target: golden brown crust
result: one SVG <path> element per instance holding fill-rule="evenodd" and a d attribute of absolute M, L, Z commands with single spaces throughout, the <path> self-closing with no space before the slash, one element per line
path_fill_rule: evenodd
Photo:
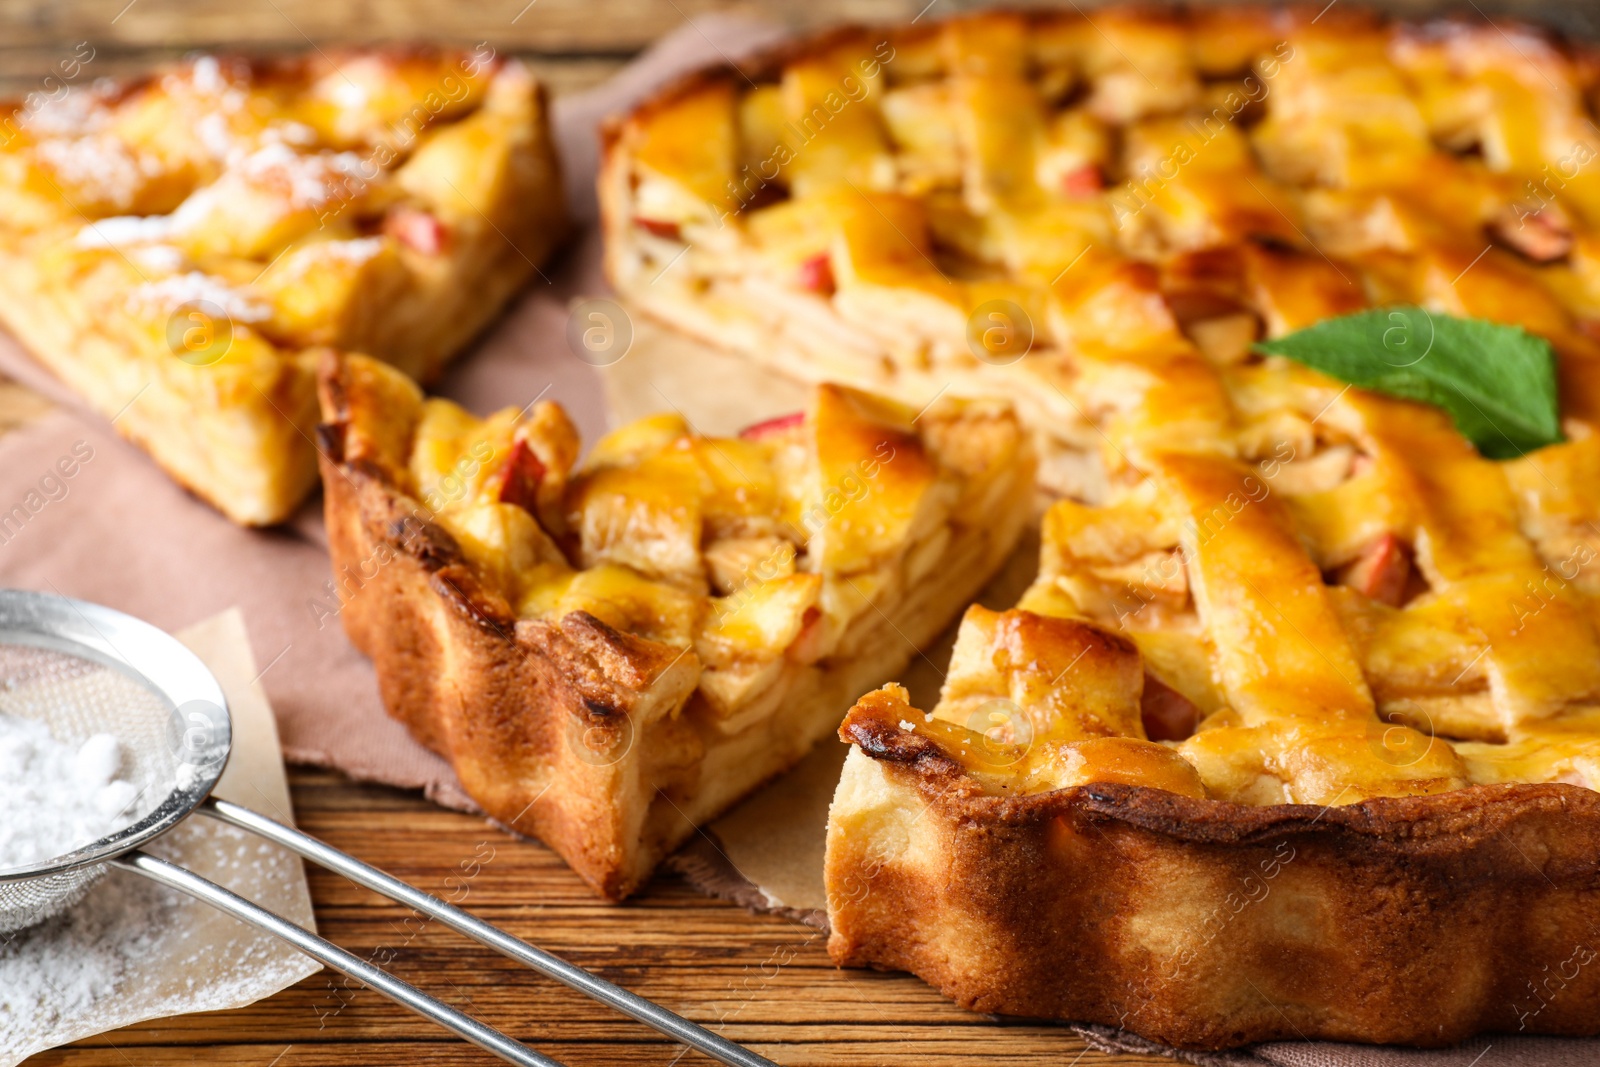
<path fill-rule="evenodd" d="M 1411 21 L 1356 5 L 1339 5 L 1333 9 L 1313 3 L 1266 5 L 1245 2 L 1201 5 L 1117 3 L 1116 12 L 1155 24 L 1180 25 L 1196 21 L 1208 27 L 1232 27 L 1279 32 L 1313 21 L 1351 31 L 1374 31 L 1390 25 L 1425 39 L 1468 38 L 1505 31 L 1531 35 L 1569 59 L 1588 66 L 1600 61 L 1600 45 L 1568 37 L 1551 27 L 1521 19 L 1501 17 L 1490 21 L 1459 12 L 1448 12 L 1423 20 Z M 717 62 L 677 75 L 645 99 L 623 112 L 605 117 L 600 128 L 603 155 L 607 154 L 627 124 L 646 120 L 673 103 L 709 85 L 724 82 L 743 84 L 770 81 L 795 60 L 826 53 L 841 43 L 863 35 L 887 36 L 896 44 L 934 36 L 942 22 L 962 15 L 930 19 L 917 25 L 849 23 L 831 27 L 811 35 L 784 40 L 738 61 Z M 1043 22 L 1072 20 L 1083 15 L 1062 10 L 985 8 L 983 16 L 1023 15 Z"/>
<path fill-rule="evenodd" d="M 339 422 L 322 433 L 330 552 L 343 597 L 343 623 L 354 644 L 373 659 L 384 705 L 423 743 L 452 762 L 468 792 L 496 819 L 555 848 L 599 893 L 616 900 L 632 891 L 641 872 L 622 861 L 631 837 L 612 801 L 627 763 L 609 754 L 632 746 L 631 723 L 641 718 L 642 705 L 686 696 L 695 679 L 687 663 L 679 670 L 656 650 L 582 612 L 554 623 L 515 619 L 504 598 L 481 585 L 453 538 L 416 503 L 396 493 L 383 474 L 367 462 L 345 462 Z M 341 405 L 338 385 L 325 392 L 325 402 Z"/>
<path fill-rule="evenodd" d="M 1588 1035 L 1600 1032 L 1600 979 L 1594 969 L 1593 929 L 1600 918 L 1600 794 L 1562 784 L 1477 786 L 1432 796 L 1375 799 L 1343 807 L 1238 805 L 1135 786 L 1100 783 L 1022 797 L 985 796 L 928 742 L 853 716 L 841 733 L 856 742 L 829 828 L 830 952 L 837 963 L 911 970 L 972 1010 L 1086 1021 L 1121 1027 L 1178 1047 L 1218 1049 L 1272 1039 L 1324 1039 L 1439 1046 L 1485 1031 Z M 885 835 L 864 835 L 849 810 L 858 791 L 914 823 L 910 838 L 885 851 Z"/>
<path fill-rule="evenodd" d="M 1452 11 L 1422 20 L 1407 20 L 1355 5 L 1284 4 L 1271 6 L 1246 2 L 1208 5 L 1118 3 L 1115 10 L 1157 24 L 1199 24 L 1212 29 L 1232 27 L 1259 33 L 1264 29 L 1279 33 L 1313 22 L 1351 32 L 1374 32 L 1389 26 L 1416 40 L 1468 40 L 1505 33 L 1532 36 L 1586 72 L 1590 86 L 1600 82 L 1600 44 L 1573 38 L 1550 27 L 1521 19 L 1503 17 L 1487 20 Z M 719 84 L 745 85 L 770 81 L 793 61 L 826 53 L 842 42 L 870 33 L 898 45 L 932 36 L 948 18 L 1022 15 L 1046 22 L 1083 18 L 1082 14 L 1048 10 L 1016 11 L 1001 7 L 984 9 L 983 14 L 930 19 L 918 25 L 851 23 L 828 28 L 815 34 L 781 41 L 738 61 L 713 63 L 678 75 L 628 110 L 607 116 L 600 125 L 601 170 L 627 161 L 613 158 L 624 152 L 621 142 L 628 127 L 638 127 L 657 114 L 700 89 Z M 632 221 L 624 215 L 606 214 L 604 224 L 610 236 Z"/>

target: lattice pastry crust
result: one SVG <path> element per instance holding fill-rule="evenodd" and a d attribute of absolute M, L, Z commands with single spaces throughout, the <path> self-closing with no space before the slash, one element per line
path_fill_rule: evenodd
<path fill-rule="evenodd" d="M 978 1010 L 1107 1022 L 1177 1045 L 1213 1048 L 1293 1036 L 1438 1045 L 1484 1030 L 1587 1034 L 1600 1029 L 1600 980 L 1587 967 L 1600 892 L 1600 595 L 1592 524 L 1567 525 L 1556 542 L 1539 499 L 1591 507 L 1600 481 L 1569 466 L 1592 438 L 1550 447 L 1508 465 L 1481 458 L 1440 410 L 1346 389 L 1301 367 L 1261 364 L 1262 395 L 1294 398 L 1280 416 L 1313 418 L 1323 442 L 1308 459 L 1291 451 L 1253 464 L 1224 449 L 1156 452 L 1100 506 L 1060 500 L 1046 515 L 1040 576 L 1012 611 L 968 610 L 938 706 L 925 715 L 894 685 L 858 701 L 840 731 L 853 744 L 830 815 L 827 872 L 835 960 L 911 969 Z"/>
<path fill-rule="evenodd" d="M 835 961 L 913 970 L 972 1009 L 1114 1024 L 1175 1045 L 1209 1049 L 1291 1037 L 1443 1046 L 1475 1032 L 1595 1033 L 1600 999 L 1589 935 L 1600 915 L 1600 746 L 1594 592 L 1550 573 L 1515 525 L 1515 504 L 1498 467 L 1476 455 L 1439 412 L 1351 392 L 1325 400 L 1374 461 L 1362 478 L 1407 477 L 1412 490 L 1379 516 L 1393 527 L 1355 568 L 1323 574 L 1315 510 L 1265 472 L 1218 454 L 1160 453 L 1147 478 L 1104 507 L 1061 501 L 1046 515 L 1042 569 L 1016 609 L 967 611 L 938 706 L 924 715 L 896 685 L 865 696 L 839 730 L 852 749 L 830 811 L 826 871 Z M 1550 582 L 1543 603 L 1524 597 L 1528 575 Z M 1419 545 L 1412 574 L 1398 543 Z"/>
<path fill-rule="evenodd" d="M 870 385 L 912 404 L 934 394 L 1009 397 L 1038 437 L 1045 483 L 1070 497 L 1048 514 L 1039 582 L 1012 612 L 969 611 L 939 705 L 926 715 L 893 686 L 859 701 L 840 732 L 853 745 L 830 817 L 828 875 L 835 960 L 913 970 L 974 1009 L 1118 1024 L 1172 1044 L 1216 1048 L 1287 1036 L 1441 1045 L 1480 1030 L 1595 1033 L 1600 987 L 1587 946 L 1600 913 L 1600 610 L 1600 348 L 1600 135 L 1593 124 L 1600 65 L 1594 53 L 1513 24 L 1390 22 L 1341 4 L 1333 8 L 990 13 L 884 31 L 844 30 L 735 71 L 705 71 L 613 124 L 601 184 L 612 279 L 650 312 L 792 374 Z M 1375 396 L 1250 350 L 1253 342 L 1372 304 L 1401 303 L 1526 326 L 1557 349 L 1565 442 L 1503 464 L 1482 459 L 1439 411 Z M 1026 321 L 1034 337 L 1020 359 L 1005 328 Z"/>
<path fill-rule="evenodd" d="M 427 381 L 520 289 L 563 232 L 563 205 L 542 90 L 520 64 L 477 51 L 367 49 L 266 60 L 203 55 L 131 83 L 87 83 L 39 107 L 13 105 L 0 125 L 0 317 L 39 359 L 178 480 L 239 523 L 264 524 L 286 519 L 315 483 L 315 347 L 365 350 Z"/>

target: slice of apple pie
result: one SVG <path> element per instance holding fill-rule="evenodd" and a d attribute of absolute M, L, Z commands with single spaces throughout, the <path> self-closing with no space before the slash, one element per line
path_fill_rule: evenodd
<path fill-rule="evenodd" d="M 616 900 L 636 889 L 658 861 L 704 822 L 801 757 L 865 690 L 890 678 L 949 623 L 1002 563 L 1033 512 L 1032 452 L 1006 404 L 946 401 L 919 413 L 836 385 L 818 386 L 805 413 L 756 424 L 731 440 L 702 436 L 675 414 L 644 419 L 602 438 L 581 464 L 576 432 L 561 408 L 550 401 L 477 419 L 445 399 L 426 399 L 409 379 L 377 361 L 330 354 L 323 383 L 323 466 L 330 545 L 346 631 L 375 662 L 384 703 L 423 743 L 450 759 L 468 793 L 503 824 L 545 840 L 597 891 Z"/>
<path fill-rule="evenodd" d="M 610 126 L 600 184 L 608 271 L 617 289 L 656 317 L 799 379 L 841 381 L 919 406 L 936 394 L 1009 397 L 1038 438 L 1043 484 L 1076 499 L 1102 500 L 1121 466 L 1143 462 L 1145 449 L 1217 437 L 1226 412 L 1207 368 L 1244 360 L 1252 344 L 1370 304 L 1400 303 L 1521 325 L 1553 342 L 1573 375 L 1600 364 L 1600 136 L 1594 121 L 1600 66 L 1593 48 L 1559 42 L 1530 27 L 1485 20 L 1390 21 L 1346 4 L 1299 7 L 1137 5 L 979 13 L 903 26 L 839 30 L 731 68 L 708 69 L 662 92 Z M 1108 425 L 1129 431 L 1114 450 L 1103 447 Z"/>
<path fill-rule="evenodd" d="M 562 234 L 563 205 L 542 90 L 520 64 L 477 51 L 361 50 L 262 60 L 203 55 L 131 83 L 96 81 L 38 107 L 12 106 L 0 128 L 0 318 L 39 359 L 179 481 L 239 523 L 264 524 L 285 520 L 315 483 L 315 346 L 363 350 L 427 381 L 492 318 L 533 272 Z"/>
<path fill-rule="evenodd" d="M 841 963 L 910 969 L 975 1010 L 1113 1024 L 1173 1045 L 1215 1048 L 1293 1037 L 1439 1045 L 1482 1031 L 1581 1034 L 1600 1032 L 1600 969 L 1588 967 L 1600 911 L 1600 536 L 1593 517 L 1600 493 L 1595 433 L 1567 407 L 1573 439 L 1503 464 L 1481 457 L 1441 410 L 1353 389 L 1294 364 L 1269 360 L 1250 369 L 1250 403 L 1234 410 L 1238 435 L 1155 452 L 1098 507 L 1061 500 L 1046 515 L 1040 576 L 1014 610 L 967 612 L 939 704 L 925 715 L 894 685 L 860 700 L 840 731 L 852 749 L 831 810 L 827 857 L 832 955 Z"/>

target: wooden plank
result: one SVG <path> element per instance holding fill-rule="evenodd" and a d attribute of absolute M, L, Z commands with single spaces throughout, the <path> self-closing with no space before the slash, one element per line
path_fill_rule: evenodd
<path fill-rule="evenodd" d="M 0 98 L 13 98 L 36 92 L 51 94 L 59 91 L 61 62 L 73 52 L 53 44 L 32 47 L 0 48 Z M 519 56 L 557 94 L 579 91 L 597 85 L 616 73 L 627 61 L 626 55 L 553 55 L 540 52 L 510 52 Z M 139 75 L 158 65 L 178 59 L 192 49 L 181 47 L 119 50 L 99 46 L 79 81 L 92 77 L 124 78 Z M 303 43 L 268 48 L 256 47 L 245 49 L 253 52 L 302 51 L 305 47 Z M 214 46 L 225 50 L 234 46 L 223 44 Z"/>
<path fill-rule="evenodd" d="M 714 12 L 732 12 L 780 22 L 800 30 L 846 21 L 901 22 L 925 11 L 933 19 L 978 5 L 971 0 L 755 0 L 730 5 L 711 0 L 494 0 L 488 3 L 462 4 L 436 0 L 367 0 L 350 5 L 310 0 L 270 0 L 240 4 L 232 0 L 193 0 L 180 4 L 165 0 L 119 0 L 0 0 L 0 96 L 55 89 L 63 72 L 92 49 L 92 57 L 75 77 L 121 77 L 194 50 L 297 51 L 313 46 L 414 39 L 469 45 L 486 40 L 502 51 L 529 59 L 558 93 L 597 85 L 627 58 L 661 36 Z M 1510 13 L 1548 22 L 1575 34 L 1600 34 L 1600 24 L 1582 0 L 1548 4 L 1539 0 L 1481 0 L 1481 11 Z M 1376 0 L 1376 6 L 1413 15 L 1437 10 L 1438 0 Z M 1083 0 L 1086 9 L 1108 0 Z"/>
<path fill-rule="evenodd" d="M 962 1011 L 912 976 L 836 970 L 826 957 L 824 938 L 807 926 L 704 897 L 675 876 L 659 876 L 638 899 L 621 906 L 600 903 L 547 848 L 508 837 L 479 818 L 437 809 L 412 793 L 353 783 L 327 771 L 292 769 L 291 784 L 298 820 L 309 832 L 443 896 L 453 896 L 475 913 L 727 1035 L 788 1066 L 963 1067 L 981 1059 L 1035 1067 L 1166 1064 L 1171 1061 L 1094 1053 L 1066 1028 L 996 1020 Z M 389 961 L 393 971 L 574 1067 L 631 1067 L 673 1063 L 679 1048 L 599 1005 L 336 877 L 313 869 L 309 879 L 322 933 L 365 957 Z M 325 972 L 248 1009 L 166 1019 L 120 1031 L 30 1059 L 27 1067 L 166 1067 L 174 1063 L 298 1067 L 388 1063 L 434 1067 L 496 1063 L 369 991 Z"/>
<path fill-rule="evenodd" d="M 467 4 L 443 0 L 355 0 L 343 4 L 319 0 L 130 0 L 0 0 L 0 20 L 5 48 L 66 46 L 84 40 L 98 47 L 175 49 L 213 47 L 221 42 L 279 48 L 343 42 L 417 38 L 494 43 L 509 50 L 620 55 L 634 52 L 692 19 L 720 11 L 756 15 L 800 28 L 847 21 L 904 21 L 931 7 L 929 18 L 980 5 L 968 0 L 748 0 L 732 4 L 711 0 L 499 0 Z M 1593 26 L 1593 14 L 1582 0 L 1480 0 L 1475 6 L 1486 12 L 1516 12 Z M 1446 5 L 1436 0 L 1368 0 L 1374 6 L 1407 13 L 1435 12 Z M 1099 6 L 1107 0 L 1083 0 L 1082 7 Z"/>
<path fill-rule="evenodd" d="M 432 0 L 357 0 L 347 3 L 294 0 L 240 3 L 235 0 L 132 0 L 62 0 L 52 4 L 33 0 L 0 0 L 0 25 L 5 25 L 7 46 L 41 46 L 86 40 L 96 44 L 169 48 L 207 47 L 223 41 L 280 47 L 346 41 L 371 41 L 416 37 L 491 42 L 512 50 L 633 52 L 698 16 L 730 9 L 730 5 L 710 0 L 501 0 L 467 4 Z M 927 0 L 818 0 L 804 4 L 735 4 L 734 10 L 763 12 L 800 27 L 848 20 L 895 20 L 912 18 Z M 939 0 L 953 10 L 953 0 Z"/>

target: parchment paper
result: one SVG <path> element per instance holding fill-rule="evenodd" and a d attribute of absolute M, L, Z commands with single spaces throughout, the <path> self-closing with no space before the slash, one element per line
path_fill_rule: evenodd
<path fill-rule="evenodd" d="M 124 872 L 111 871 L 69 912 L 0 945 L 0 1067 L 12 1067 L 38 1052 L 146 1020 L 194 1012 L 242 1007 L 279 991 L 320 970 L 318 963 L 200 902 Z M 176 634 L 214 671 L 227 697 L 233 725 L 233 753 L 215 794 L 288 823 L 293 816 L 273 715 L 260 685 L 241 614 L 232 608 Z M 309 929 L 315 929 L 311 903 L 300 858 L 282 848 L 211 820 L 196 816 L 158 840 L 148 850 L 188 868 Z"/>

